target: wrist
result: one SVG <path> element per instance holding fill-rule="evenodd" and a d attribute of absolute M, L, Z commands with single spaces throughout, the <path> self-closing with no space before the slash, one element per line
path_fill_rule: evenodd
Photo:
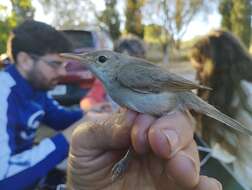
<path fill-rule="evenodd" d="M 72 125 L 74 126 L 71 126 L 66 129 L 62 131 L 62 135 L 63 135 L 69 144 L 71 141 L 72 134 L 74 130 L 76 127 L 76 125 Z"/>

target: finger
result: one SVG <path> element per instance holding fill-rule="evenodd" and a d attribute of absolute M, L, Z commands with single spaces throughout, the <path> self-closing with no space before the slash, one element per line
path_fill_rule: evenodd
<path fill-rule="evenodd" d="M 199 183 L 195 189 L 196 190 L 222 190 L 222 186 L 220 182 L 213 178 L 211 178 L 204 176 L 200 176 L 200 180 Z"/>
<path fill-rule="evenodd" d="M 152 149 L 156 154 L 163 158 L 169 158 L 173 156 L 176 152 L 182 149 L 190 144 L 193 140 L 193 130 L 192 123 L 186 115 L 180 112 L 175 112 L 173 114 L 161 117 L 157 121 L 153 123 L 149 130 L 148 135 L 149 142 Z"/>
<path fill-rule="evenodd" d="M 76 152 L 83 152 L 79 150 L 88 149 L 100 150 L 125 148 L 129 145 L 130 141 L 130 135 L 131 127 L 137 114 L 138 113 L 128 110 L 124 113 L 123 118 L 120 118 L 120 123 L 116 122 L 117 118 L 117 115 L 111 116 L 107 121 L 102 124 L 99 124 L 91 122 L 85 122 L 79 125 L 75 130 L 72 136 L 72 143 L 71 141 L 72 150 Z"/>
<path fill-rule="evenodd" d="M 136 117 L 131 133 L 131 139 L 132 145 L 135 151 L 140 154 L 147 152 L 149 148 L 148 137 L 148 131 L 151 125 L 155 120 L 155 117 L 148 115 L 144 114 L 140 114 Z"/>
<path fill-rule="evenodd" d="M 196 186 L 199 182 L 200 164 L 200 162 L 196 144 L 193 140 L 189 146 L 182 150 L 176 153 L 171 159 L 167 161 L 165 168 L 166 170 L 166 174 L 168 175 L 169 179 L 173 179 L 174 183 L 185 189 L 191 189 Z"/>

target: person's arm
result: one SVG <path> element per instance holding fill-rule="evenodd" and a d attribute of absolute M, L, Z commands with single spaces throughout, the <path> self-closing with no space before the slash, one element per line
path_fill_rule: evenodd
<path fill-rule="evenodd" d="M 84 114 L 82 110 L 78 109 L 77 110 L 73 110 L 67 109 L 59 105 L 57 101 L 53 99 L 50 95 L 47 95 L 45 98 L 45 117 L 43 121 L 46 124 L 50 127 L 56 130 L 61 130 L 65 129 L 75 122 L 82 118 Z"/>
<path fill-rule="evenodd" d="M 42 140 L 38 145 L 32 148 L 14 155 L 7 154 L 1 155 L 0 162 L 1 169 L 0 174 L 1 172 L 0 185 L 0 189 L 13 189 L 17 190 L 22 189 L 26 189 L 37 183 L 42 177 L 46 176 L 47 173 L 63 160 L 67 157 L 69 145 L 66 139 L 61 133 L 56 136 Z M 1 146 L 2 144 L 0 142 L 0 146 L 2 150 L 6 149 L 5 147 Z"/>
<path fill-rule="evenodd" d="M 6 154 L 5 155 L 0 153 L 0 167 L 1 165 L 0 173 L 2 177 L 0 177 L 0 189 L 14 189 L 16 190 L 29 188 L 38 182 L 42 177 L 46 176 L 49 171 L 62 161 L 67 158 L 69 149 L 69 144 L 71 137 L 73 131 L 78 124 L 85 120 L 80 120 L 67 128 L 60 133 L 50 138 L 43 139 L 39 144 L 29 149 L 14 155 Z M 8 137 L 5 141 L 0 141 L 0 146 L 5 150 L 9 148 L 5 148 L 4 145 L 7 145 Z M 86 118 L 92 118 L 92 115 Z M 1 122 L 1 115 L 0 120 Z"/>
<path fill-rule="evenodd" d="M 105 102 L 106 100 L 106 92 L 103 86 L 103 85 L 100 80 L 96 79 L 92 87 L 89 91 L 87 95 L 81 100 L 80 105 L 81 108 L 86 111 L 91 109 L 94 105 Z"/>

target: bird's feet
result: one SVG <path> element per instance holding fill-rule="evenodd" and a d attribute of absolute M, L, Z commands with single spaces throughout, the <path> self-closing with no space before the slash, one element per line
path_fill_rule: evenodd
<path fill-rule="evenodd" d="M 112 171 L 112 180 L 113 182 L 117 180 L 119 178 L 125 173 L 128 168 L 129 162 L 131 160 L 132 154 L 132 149 L 129 149 L 123 158 L 120 160 L 113 166 Z"/>
<path fill-rule="evenodd" d="M 128 167 L 128 161 L 126 161 L 123 159 L 121 160 L 114 165 L 112 169 L 112 180 L 113 182 L 117 180 L 119 178 L 124 174 Z"/>

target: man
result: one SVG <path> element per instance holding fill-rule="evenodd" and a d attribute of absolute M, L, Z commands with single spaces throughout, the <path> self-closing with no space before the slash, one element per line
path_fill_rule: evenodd
<path fill-rule="evenodd" d="M 140 38 L 134 35 L 130 35 L 128 36 L 122 37 L 117 40 L 114 44 L 114 51 L 116 52 L 123 53 L 128 55 L 137 57 L 141 58 L 145 58 L 146 56 L 146 45 L 144 41 Z"/>
<path fill-rule="evenodd" d="M 73 111 L 67 110 L 62 107 L 48 95 L 47 91 L 53 88 L 66 73 L 64 60 L 57 53 L 70 51 L 70 44 L 64 36 L 49 25 L 40 22 L 32 21 L 26 21 L 13 30 L 9 43 L 9 47 L 13 64 L 8 67 L 0 73 L 1 88 L 0 93 L 0 185 L 0 189 L 28 189 L 37 182 L 59 163 L 67 157 L 71 133 L 76 126 L 70 126 L 76 121 L 82 118 L 83 114 L 81 110 Z M 42 140 L 38 145 L 34 146 L 34 140 L 39 123 L 43 123 L 56 130 L 63 131 L 52 137 Z"/>

